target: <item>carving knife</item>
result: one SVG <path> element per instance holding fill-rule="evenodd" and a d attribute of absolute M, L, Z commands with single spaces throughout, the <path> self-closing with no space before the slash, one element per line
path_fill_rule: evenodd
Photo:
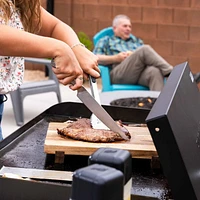
<path fill-rule="evenodd" d="M 126 135 L 122 130 L 112 118 L 105 110 L 90 94 L 83 86 L 81 88 L 77 90 L 77 96 L 85 105 L 99 120 L 111 130 L 114 132 L 119 134 L 123 139 L 128 140 L 129 140 L 128 136 L 126 136 Z M 56 67 L 55 64 L 54 60 L 53 58 L 51 62 L 52 66 L 52 67 Z M 73 82 L 70 84 L 74 84 L 74 80 Z"/>
<path fill-rule="evenodd" d="M 97 102 L 101 105 L 100 100 L 99 92 L 98 90 L 96 78 L 93 77 L 89 75 L 89 79 L 91 91 L 92 95 Z M 109 128 L 100 120 L 93 114 L 92 113 L 90 120 L 91 120 L 91 124 L 94 129 L 100 129 L 109 130 Z"/>
<path fill-rule="evenodd" d="M 100 104 L 94 99 L 86 89 L 82 86 L 79 90 L 78 88 L 77 96 L 86 106 L 95 116 L 105 124 L 108 128 L 114 132 L 119 134 L 123 139 L 128 140 L 130 139 L 126 136 L 126 135 L 122 130 L 112 118 Z"/>

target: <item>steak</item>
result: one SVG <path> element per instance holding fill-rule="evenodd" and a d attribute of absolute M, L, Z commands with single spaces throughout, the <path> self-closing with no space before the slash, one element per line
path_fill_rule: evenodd
<path fill-rule="evenodd" d="M 120 141 L 124 140 L 119 134 L 112 131 L 111 130 L 95 129 L 92 128 L 90 120 L 86 118 L 79 118 L 81 119 L 77 119 L 77 121 L 71 121 L 65 128 L 59 129 L 58 127 L 57 132 L 57 133 L 62 136 L 71 138 L 77 140 L 85 141 L 90 142 L 109 143 L 109 142 Z M 130 140 L 131 136 L 127 129 L 122 125 L 121 121 L 118 121 L 116 122 L 129 138 Z"/>

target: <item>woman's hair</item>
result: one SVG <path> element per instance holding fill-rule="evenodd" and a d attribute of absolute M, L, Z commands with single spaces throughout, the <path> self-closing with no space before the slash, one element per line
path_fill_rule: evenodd
<path fill-rule="evenodd" d="M 19 13 L 21 18 L 21 20 L 25 30 L 32 33 L 36 33 L 40 30 L 41 26 L 40 11 L 40 0 L 12 0 L 14 7 Z M 3 9 L 3 10 L 5 14 L 4 16 L 5 20 L 9 20 L 9 17 L 10 19 L 12 13 L 11 13 L 9 0 L 0 0 L 0 8 Z"/>
<path fill-rule="evenodd" d="M 115 18 L 113 20 L 112 25 L 113 27 L 118 25 L 121 19 L 128 19 L 130 22 L 130 18 L 128 16 L 120 14 L 120 15 L 115 16 Z"/>

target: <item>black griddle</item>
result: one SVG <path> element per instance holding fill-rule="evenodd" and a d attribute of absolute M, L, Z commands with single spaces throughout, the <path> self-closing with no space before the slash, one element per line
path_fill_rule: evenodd
<path fill-rule="evenodd" d="M 49 122 L 63 122 L 67 120 L 81 117 L 90 118 L 91 114 L 92 114 L 84 104 L 71 102 L 67 102 L 65 103 L 60 103 L 53 106 L 46 110 L 11 134 L 0 143 L 0 166 L 42 169 L 49 169 L 75 171 L 75 170 L 88 165 L 88 156 L 83 156 L 65 155 L 65 160 L 64 164 L 59 164 L 55 163 L 55 155 L 44 154 L 44 142 L 45 140 Z M 23 200 L 27 199 L 32 200 L 40 199 L 44 200 L 49 199 L 47 200 L 55 199 L 55 195 L 59 200 L 70 199 L 71 183 L 65 182 L 48 182 L 46 181 L 32 182 L 10 179 L 0 178 L 0 196 L 2 200 L 12 199 Z M 163 200 L 171 198 L 171 192 L 167 181 L 162 172 L 162 169 L 155 170 L 151 168 L 152 160 L 133 159 L 132 163 L 133 167 L 133 184 L 131 193 L 134 199 L 163 199 Z M 114 120 L 122 120 L 122 122 L 126 124 L 141 123 L 145 123 L 145 120 L 150 111 L 149 109 L 131 108 L 112 106 L 103 106 L 105 110 L 109 113 Z"/>

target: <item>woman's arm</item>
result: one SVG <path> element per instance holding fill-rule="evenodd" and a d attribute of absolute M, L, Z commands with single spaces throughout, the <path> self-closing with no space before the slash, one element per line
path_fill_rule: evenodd
<path fill-rule="evenodd" d="M 70 47 L 74 46 L 72 50 L 76 57 L 81 67 L 86 74 L 89 74 L 97 78 L 100 76 L 99 72 L 100 72 L 97 61 L 98 60 L 97 56 L 93 54 L 93 53 L 86 48 L 81 45 L 75 45 L 80 43 L 80 42 L 76 34 L 71 27 L 61 21 L 46 11 L 45 9 L 41 8 L 42 24 L 42 28 L 40 34 L 44 36 L 51 37 L 55 38 L 64 42 Z"/>
<path fill-rule="evenodd" d="M 0 25 L 0 32 L 1 30 L 0 39 L 0 55 L 3 56 L 9 55 L 12 56 L 20 56 L 29 57 L 34 56 L 40 58 L 51 58 L 55 57 L 57 51 L 61 51 L 64 48 L 66 48 L 66 44 L 61 41 L 52 38 L 44 37 L 33 34 L 5 25 Z"/>
<path fill-rule="evenodd" d="M 81 46 L 76 46 L 73 50 L 69 47 L 73 44 L 79 42 L 78 38 L 75 33 L 70 27 L 59 20 L 50 14 L 41 7 L 42 27 L 40 35 L 37 35 L 13 28 L 6 25 L 0 25 L 0 32 L 1 30 L 0 39 L 0 56 L 20 56 L 25 57 L 48 58 L 55 58 L 56 69 L 52 68 L 57 77 L 60 83 L 65 85 L 70 84 L 73 80 L 77 80 L 75 86 L 71 86 L 71 89 L 75 90 L 81 87 L 82 83 L 81 79 L 77 79 L 77 77 L 83 77 L 83 71 L 95 77 L 100 77 L 99 70 L 97 64 L 97 57 L 85 48 Z"/>
<path fill-rule="evenodd" d="M 41 36 L 33 34 L 4 25 L 0 25 L 1 34 L 0 35 L 0 56 L 18 56 L 25 57 L 48 58 L 56 58 L 55 61 L 57 69 L 53 69 L 60 83 L 66 85 L 70 83 L 78 77 L 83 77 L 83 72 L 74 54 L 71 49 L 67 44 L 62 41 L 53 38 Z M 75 85 L 70 88 L 76 90 L 82 86 L 82 82 L 78 78 Z"/>
<path fill-rule="evenodd" d="M 80 42 L 76 34 L 71 27 L 64 23 L 60 20 L 49 13 L 43 8 L 41 6 L 41 20 L 42 26 L 41 30 L 39 34 L 44 36 L 47 37 L 51 37 L 63 41 L 70 46 L 71 46 Z"/>

